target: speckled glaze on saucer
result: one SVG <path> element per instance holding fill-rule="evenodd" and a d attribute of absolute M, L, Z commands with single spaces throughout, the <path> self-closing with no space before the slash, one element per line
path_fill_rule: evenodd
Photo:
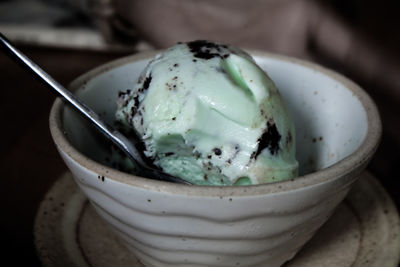
<path fill-rule="evenodd" d="M 373 155 L 378 145 L 381 133 L 381 124 L 377 110 L 373 102 L 361 88 L 341 75 L 315 64 L 287 57 L 265 53 L 253 52 L 254 58 L 276 83 L 294 121 L 296 129 L 296 146 L 301 176 L 292 181 L 241 187 L 190 186 L 150 180 L 121 172 L 107 165 L 107 143 L 83 120 L 58 100 L 54 103 L 50 116 L 50 127 L 52 136 L 61 155 L 77 183 L 99 215 L 104 218 L 126 246 L 147 266 L 279 266 L 292 258 L 332 214 L 334 210 L 345 197 Z M 115 101 L 119 90 L 125 90 L 132 87 L 141 71 L 155 53 L 137 55 L 106 64 L 78 78 L 71 86 L 84 101 L 111 123 L 114 121 Z"/>

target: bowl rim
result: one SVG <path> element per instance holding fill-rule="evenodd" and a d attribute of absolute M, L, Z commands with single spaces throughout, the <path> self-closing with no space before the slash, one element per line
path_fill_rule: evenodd
<path fill-rule="evenodd" d="M 319 184 L 352 174 L 357 175 L 353 172 L 361 172 L 362 167 L 366 165 L 372 157 L 378 146 L 380 141 L 382 129 L 380 117 L 376 105 L 368 94 L 355 83 L 341 74 L 315 63 L 284 55 L 254 50 L 248 50 L 249 54 L 254 57 L 265 57 L 303 66 L 326 75 L 340 83 L 357 97 L 364 108 L 367 116 L 367 133 L 358 148 L 351 154 L 330 166 L 315 172 L 303 175 L 293 179 L 279 182 L 245 186 L 219 186 L 187 185 L 153 180 L 122 172 L 94 161 L 80 152 L 69 142 L 64 133 L 61 116 L 65 102 L 58 98 L 53 102 L 49 117 L 49 125 L 52 138 L 57 148 L 65 154 L 76 164 L 82 167 L 108 179 L 128 185 L 152 191 L 164 192 L 183 195 L 212 196 L 222 197 L 227 196 L 248 196 L 289 191 Z M 162 51 L 157 50 L 144 52 L 124 57 L 99 66 L 85 73 L 72 81 L 68 88 L 73 91 L 83 86 L 92 78 L 110 70 L 133 62 L 151 58 Z"/>

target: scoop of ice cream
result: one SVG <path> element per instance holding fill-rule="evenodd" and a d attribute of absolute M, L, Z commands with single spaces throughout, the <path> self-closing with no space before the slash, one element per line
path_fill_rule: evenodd
<path fill-rule="evenodd" d="M 196 41 L 187 43 L 180 43 L 158 55 L 147 65 L 133 89 L 120 93 L 116 115 L 118 121 L 133 129 L 143 142 L 145 147 L 145 155 L 153 160 L 154 164 L 166 172 L 196 184 L 207 185 L 237 185 L 265 183 L 290 179 L 297 175 L 298 164 L 295 158 L 295 136 L 294 127 L 288 112 L 274 83 L 246 52 L 234 47 L 205 41 Z"/>

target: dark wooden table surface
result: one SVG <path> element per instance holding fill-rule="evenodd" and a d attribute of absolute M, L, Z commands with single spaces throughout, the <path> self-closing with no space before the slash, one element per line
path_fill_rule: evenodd
<path fill-rule="evenodd" d="M 51 139 L 48 127 L 48 116 L 50 108 L 55 96 L 4 55 L 0 52 L 0 105 L 2 149 L 0 155 L 0 163 L 1 177 L 0 181 L 1 219 L 0 225 L 3 262 L 12 262 L 12 266 L 40 266 L 40 262 L 36 255 L 33 240 L 33 224 L 37 208 L 43 196 L 60 174 L 66 171 L 66 167 L 61 160 Z M 59 81 L 65 85 L 81 74 L 94 67 L 111 60 L 125 55 L 120 53 L 107 53 L 34 47 L 21 47 L 22 50 Z M 369 168 L 382 182 L 399 206 L 399 198 L 396 193 L 399 183 L 397 169 L 399 138 L 392 135 L 384 135 L 382 144 L 377 154 Z M 384 122 L 384 129 L 390 130 L 391 123 L 398 123 L 399 106 L 396 101 L 392 102 L 380 97 L 379 94 L 372 94 L 379 106 Z"/>

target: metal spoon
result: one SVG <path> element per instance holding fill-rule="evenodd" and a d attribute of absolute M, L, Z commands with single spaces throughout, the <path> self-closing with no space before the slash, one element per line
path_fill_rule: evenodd
<path fill-rule="evenodd" d="M 152 179 L 186 184 L 190 184 L 190 183 L 182 179 L 170 175 L 149 166 L 144 160 L 134 144 L 122 134 L 118 131 L 103 121 L 97 114 L 74 95 L 60 84 L 25 55 L 13 46 L 1 32 L 0 34 L 0 46 L 2 50 L 16 62 L 22 65 L 26 69 L 32 73 L 42 81 L 46 85 L 53 89 L 75 108 L 78 111 L 88 119 L 91 123 L 95 125 L 98 130 L 124 152 L 132 161 L 139 170 L 140 175 Z"/>

